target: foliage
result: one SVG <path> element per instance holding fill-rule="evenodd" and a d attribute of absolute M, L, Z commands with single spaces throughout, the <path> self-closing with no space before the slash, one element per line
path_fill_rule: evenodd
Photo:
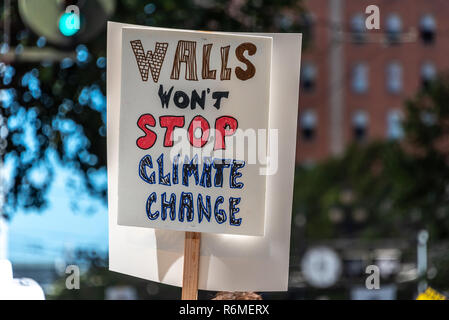
<path fill-rule="evenodd" d="M 397 203 L 406 210 L 418 214 L 423 225 L 429 229 L 431 235 L 437 238 L 448 238 L 449 234 L 449 146 L 448 142 L 449 126 L 449 110 L 448 106 L 449 96 L 449 75 L 443 73 L 438 81 L 433 82 L 425 87 L 413 100 L 407 102 L 407 119 L 404 125 L 407 137 L 406 153 L 410 155 L 407 162 L 403 163 L 402 172 L 403 189 Z"/>
<path fill-rule="evenodd" d="M 447 140 L 449 127 L 449 109 L 446 104 L 449 99 L 449 79 L 446 75 L 422 88 L 413 99 L 406 102 L 404 129 L 406 138 L 402 141 L 378 141 L 367 144 L 354 144 L 339 158 L 329 159 L 311 168 L 297 167 L 295 192 L 294 213 L 304 215 L 307 221 L 306 236 L 310 239 L 344 237 L 389 237 L 411 239 L 416 236 L 417 231 L 424 228 L 429 231 L 432 241 L 447 239 L 449 235 L 449 205 L 448 201 L 449 189 L 449 148 Z"/>
<path fill-rule="evenodd" d="M 312 168 L 298 168 L 296 174 L 296 180 L 294 207 L 295 213 L 305 215 L 307 222 L 306 237 L 310 239 L 359 236 L 363 233 L 367 236 L 372 236 L 369 226 L 373 225 L 376 229 L 375 236 L 382 235 L 386 237 L 396 234 L 396 217 L 390 214 L 393 209 L 391 201 L 395 198 L 394 179 L 390 174 L 401 159 L 400 147 L 395 143 L 376 142 L 367 146 L 354 145 L 349 148 L 341 158 L 331 159 Z"/>

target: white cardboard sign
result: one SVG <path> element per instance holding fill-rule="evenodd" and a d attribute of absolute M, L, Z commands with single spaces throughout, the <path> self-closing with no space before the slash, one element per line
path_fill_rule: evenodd
<path fill-rule="evenodd" d="M 257 152 L 257 144 L 245 143 L 245 135 L 268 129 L 272 38 L 268 37 L 236 35 L 187 31 L 149 30 L 134 28 L 124 28 L 122 32 L 121 83 L 118 201 L 118 225 L 187 231 L 255 235 L 264 235 L 265 201 L 266 175 L 260 173 L 260 163 L 252 160 Z M 241 142 L 242 154 L 237 154 L 238 138 Z M 264 154 L 268 153 L 264 145 L 258 151 Z"/>
<path fill-rule="evenodd" d="M 289 254 L 293 182 L 298 104 L 299 72 L 301 49 L 301 34 L 259 34 L 259 36 L 272 38 L 270 96 L 268 128 L 278 130 L 279 149 L 278 169 L 275 174 L 266 176 L 266 197 L 260 199 L 265 205 L 265 231 L 262 236 L 246 236 L 227 234 L 203 233 L 200 248 L 199 289 L 206 290 L 249 291 L 285 291 L 288 287 Z M 182 279 L 184 244 L 184 232 L 160 229 L 124 226 L 117 224 L 119 213 L 119 140 L 121 139 L 120 114 L 122 68 L 122 33 L 127 28 L 134 28 L 146 31 L 171 31 L 165 29 L 122 24 L 110 22 L 108 26 L 107 55 L 107 107 L 108 185 L 109 235 L 109 270 L 171 285 L 182 286 Z M 145 50 L 154 50 L 154 44 L 145 44 Z M 135 134 L 143 134 L 137 130 Z M 220 67 L 215 67 L 219 73 Z"/>

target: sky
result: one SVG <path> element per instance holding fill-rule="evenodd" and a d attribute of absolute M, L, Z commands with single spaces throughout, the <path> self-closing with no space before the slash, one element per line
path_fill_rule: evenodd
<path fill-rule="evenodd" d="M 108 248 L 108 221 L 106 204 L 81 192 L 71 189 L 64 183 L 72 172 L 57 165 L 55 172 L 55 177 L 48 194 L 48 206 L 42 211 L 19 211 L 10 219 L 8 237 L 8 259 L 14 263 L 41 264 L 49 264 L 61 262 L 75 249 L 79 248 L 90 249 L 106 252 Z M 74 211 L 71 205 L 74 198 L 82 210 Z M 85 210 L 84 204 L 88 204 L 90 210 Z"/>

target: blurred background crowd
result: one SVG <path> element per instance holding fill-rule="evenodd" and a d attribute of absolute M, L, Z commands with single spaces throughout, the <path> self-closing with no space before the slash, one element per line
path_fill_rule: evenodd
<path fill-rule="evenodd" d="M 158 1 L 144 0 L 3 0 L 0 10 L 0 257 L 12 261 L 14 278 L 31 278 L 42 288 L 47 299 L 167 299 L 180 297 L 180 289 L 107 271 L 108 236 L 107 230 L 106 123 L 106 21 L 112 21 L 160 27 L 218 31 L 274 32 L 302 32 L 304 36 L 301 72 L 294 197 L 292 227 L 289 292 L 261 294 L 263 298 L 284 299 L 413 299 L 428 286 L 449 294 L 449 73 L 449 3 L 445 0 L 281 0 L 162 0 Z M 66 285 L 66 265 L 75 264 L 81 267 L 80 290 L 67 290 Z M 368 290 L 364 284 L 370 264 L 380 269 L 380 290 Z M 380 28 L 368 30 L 365 24 L 369 4 L 379 7 Z M 72 4 L 79 8 L 79 30 L 67 29 L 65 21 L 74 17 L 66 8 Z M 210 299 L 215 293 L 200 291 L 200 298 Z"/>

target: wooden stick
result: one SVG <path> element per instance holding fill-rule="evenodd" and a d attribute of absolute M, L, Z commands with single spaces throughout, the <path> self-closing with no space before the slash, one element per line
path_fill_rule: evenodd
<path fill-rule="evenodd" d="M 198 287 L 199 269 L 200 247 L 201 233 L 195 232 L 185 232 L 185 239 L 184 258 L 183 277 L 182 300 L 197 300 L 198 296 Z"/>

